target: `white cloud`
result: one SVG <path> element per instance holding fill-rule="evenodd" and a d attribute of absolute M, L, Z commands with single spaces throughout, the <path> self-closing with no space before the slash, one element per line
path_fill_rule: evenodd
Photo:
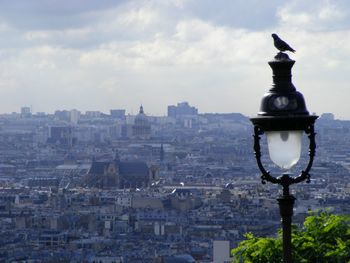
<path fill-rule="evenodd" d="M 11 30 L 11 27 L 5 22 L 0 22 L 0 32 L 2 33 L 7 32 Z"/>
<path fill-rule="evenodd" d="M 290 2 L 284 6 L 280 8 L 278 12 L 278 16 L 280 19 L 282 27 L 286 28 L 299 30 L 318 31 L 325 31 L 343 29 L 349 26 L 348 17 L 348 8 L 343 10 L 342 5 L 337 5 L 333 2 L 327 0 L 317 1 L 308 1 L 296 0 Z"/>
<path fill-rule="evenodd" d="M 326 5 L 321 7 L 318 13 L 318 16 L 321 20 L 326 21 L 332 22 L 333 21 L 338 21 L 343 19 L 346 18 L 346 12 L 343 10 L 339 8 L 332 3 L 331 2 L 327 2 Z"/>
<path fill-rule="evenodd" d="M 126 27 L 135 27 L 143 29 L 155 23 L 157 19 L 157 16 L 154 11 L 151 10 L 146 8 L 140 8 L 132 10 L 131 10 L 118 16 L 117 21 L 122 25 Z M 126 28 L 127 30 L 130 28 Z"/>
<path fill-rule="evenodd" d="M 350 95 L 345 88 L 348 82 L 350 30 L 347 23 L 349 6 L 346 2 L 321 1 L 312 3 L 305 1 L 280 1 L 261 7 L 258 12 L 243 12 L 259 2 L 254 0 L 233 2 L 235 3 L 203 1 L 201 5 L 192 0 L 152 1 L 125 1 L 121 4 L 81 10 L 76 5 L 73 13 L 78 15 L 72 24 L 53 27 L 16 27 L 4 18 L 0 24 L 0 35 L 3 39 L 0 51 L 0 94 L 5 100 L 0 111 L 13 111 L 24 105 L 33 105 L 35 109 L 42 111 L 77 108 L 81 110 L 96 109 L 107 111 L 112 108 L 136 109 L 142 101 L 149 114 L 164 114 L 167 105 L 187 100 L 202 111 L 229 112 L 234 111 L 252 115 L 258 111 L 260 98 L 271 86 L 271 71 L 266 63 L 277 53 L 272 44 L 271 33 L 276 31 L 298 51 L 292 55 L 297 61 L 294 71 L 295 84 L 306 97 L 311 111 L 323 112 L 326 99 L 334 101 L 343 100 Z M 335 103 L 327 108 L 338 115 L 350 117 L 346 110 Z M 65 15 L 63 3 L 58 12 L 64 20 L 73 14 Z M 221 9 L 217 19 L 211 11 Z M 41 18 L 47 22 L 51 22 L 44 14 Z M 239 24 L 238 17 L 244 17 L 243 22 Z M 28 20 L 34 14 L 26 14 Z M 332 87 L 333 93 L 326 88 Z M 248 24 L 256 18 L 255 23 Z"/>

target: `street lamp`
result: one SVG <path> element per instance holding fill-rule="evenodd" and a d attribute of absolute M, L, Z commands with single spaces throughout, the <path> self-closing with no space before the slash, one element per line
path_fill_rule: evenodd
<path fill-rule="evenodd" d="M 290 59 L 288 55 L 280 51 L 269 64 L 273 72 L 273 86 L 263 97 L 261 103 L 260 110 L 257 117 L 251 119 L 254 126 L 254 147 L 255 155 L 259 169 L 262 173 L 261 178 L 263 185 L 267 181 L 276 184 L 280 184 L 283 188 L 283 194 L 277 199 L 279 206 L 282 220 L 283 238 L 283 259 L 285 263 L 292 263 L 291 240 L 291 220 L 293 213 L 293 207 L 295 199 L 289 192 L 289 186 L 303 181 L 310 182 L 310 176 L 309 172 L 312 166 L 316 148 L 315 139 L 314 124 L 318 116 L 310 115 L 306 108 L 305 101 L 302 94 L 296 90 L 292 82 L 291 69 L 296 61 Z M 284 171 L 282 176 L 278 177 L 272 176 L 264 167 L 261 159 L 260 140 L 264 133 L 267 138 L 267 143 L 270 159 L 279 167 Z M 307 133 L 309 140 L 309 160 L 305 169 L 301 171 L 300 175 L 293 177 L 286 172 L 295 165 L 300 160 L 303 133 Z"/>

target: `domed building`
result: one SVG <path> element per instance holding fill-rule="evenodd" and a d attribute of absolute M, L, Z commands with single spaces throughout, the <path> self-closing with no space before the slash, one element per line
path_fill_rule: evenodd
<path fill-rule="evenodd" d="M 135 116 L 134 124 L 132 127 L 132 134 L 134 138 L 143 139 L 149 139 L 151 134 L 151 126 L 147 116 L 145 115 L 142 104 L 140 107 L 139 114 Z"/>

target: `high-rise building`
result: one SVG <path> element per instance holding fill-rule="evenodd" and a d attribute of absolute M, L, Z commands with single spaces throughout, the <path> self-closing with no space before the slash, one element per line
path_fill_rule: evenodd
<path fill-rule="evenodd" d="M 57 144 L 58 143 L 64 145 L 71 146 L 74 142 L 77 139 L 73 137 L 73 132 L 72 127 L 68 126 L 52 126 L 50 127 L 49 128 L 49 135 L 47 141 L 49 143 Z"/>
<path fill-rule="evenodd" d="M 70 122 L 75 125 L 78 123 L 80 116 L 80 111 L 79 111 L 75 109 L 74 109 L 70 111 Z"/>
<path fill-rule="evenodd" d="M 323 113 L 320 118 L 323 120 L 334 120 L 335 118 L 333 113 Z"/>
<path fill-rule="evenodd" d="M 182 103 L 178 103 L 177 106 L 171 105 L 168 106 L 168 117 L 178 118 L 180 117 L 187 116 L 191 116 L 198 115 L 198 109 L 192 106 L 190 106 L 188 102 L 180 102 Z"/>
<path fill-rule="evenodd" d="M 31 110 L 31 108 L 26 106 L 22 107 L 21 108 L 21 117 L 30 117 L 32 115 Z"/>
<path fill-rule="evenodd" d="M 70 112 L 66 110 L 56 110 L 54 114 L 55 118 L 59 120 L 65 121 L 69 121 L 70 119 Z"/>

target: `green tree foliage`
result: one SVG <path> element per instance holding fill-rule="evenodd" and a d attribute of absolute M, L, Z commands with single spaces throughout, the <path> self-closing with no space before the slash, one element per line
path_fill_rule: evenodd
<path fill-rule="evenodd" d="M 311 262 L 316 263 L 350 263 L 350 216 L 329 214 L 328 212 L 312 212 L 305 220 L 303 227 L 299 229 L 294 227 L 292 233 L 293 258 L 295 263 L 307 263 Z M 251 232 L 245 235 L 246 239 L 239 244 L 237 248 L 234 248 L 231 252 L 233 256 L 233 263 L 279 263 L 283 262 L 282 257 L 282 234 L 280 230 L 276 238 L 267 237 L 265 238 L 254 236 Z"/>

